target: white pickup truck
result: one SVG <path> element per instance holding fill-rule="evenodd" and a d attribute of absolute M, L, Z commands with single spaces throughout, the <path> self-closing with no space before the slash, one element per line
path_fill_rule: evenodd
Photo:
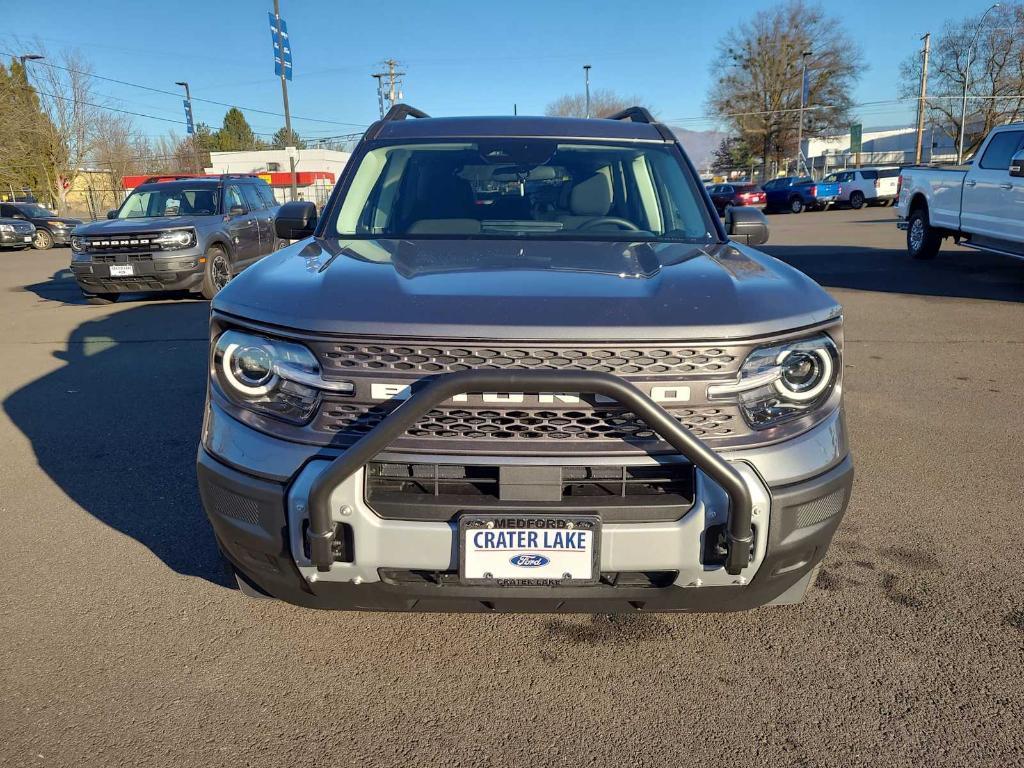
<path fill-rule="evenodd" d="M 907 251 L 913 258 L 930 259 L 937 254 L 943 239 L 952 236 L 959 245 L 1024 258 L 1024 122 L 999 127 L 992 130 L 970 162 L 964 166 L 936 167 L 916 166 L 903 168 L 899 180 L 898 206 L 899 228 L 907 230 Z"/>

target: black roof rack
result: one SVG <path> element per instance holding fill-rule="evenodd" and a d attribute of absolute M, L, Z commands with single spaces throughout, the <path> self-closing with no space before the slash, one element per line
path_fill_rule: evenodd
<path fill-rule="evenodd" d="M 159 175 L 148 176 L 141 184 L 168 182 L 182 180 L 222 180 L 237 178 L 255 178 L 259 175 L 251 173 L 226 173 L 213 175 L 199 174 L 185 174 L 177 175 L 173 174 Z"/>
<path fill-rule="evenodd" d="M 664 125 L 656 120 L 647 109 L 639 106 L 631 106 L 609 116 L 604 119 L 617 120 L 628 120 L 632 122 L 648 124 L 654 126 L 665 141 L 676 141 L 674 134 Z"/>
<path fill-rule="evenodd" d="M 648 110 L 642 107 L 636 106 L 631 106 L 609 116 L 604 119 L 617 120 L 628 120 L 635 122 L 650 124 L 654 124 L 656 121 Z"/>
<path fill-rule="evenodd" d="M 421 118 L 429 118 L 430 116 L 424 112 L 402 102 L 391 107 L 381 120 L 385 122 L 403 120 L 408 117 Z"/>

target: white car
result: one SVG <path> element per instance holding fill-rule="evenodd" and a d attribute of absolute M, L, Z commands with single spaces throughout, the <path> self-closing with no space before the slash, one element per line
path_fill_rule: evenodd
<path fill-rule="evenodd" d="M 900 172 L 898 167 L 850 169 L 830 174 L 823 181 L 839 182 L 840 186 L 838 201 L 849 204 L 853 209 L 859 209 L 865 205 L 878 205 L 895 204 L 898 194 L 897 183 Z"/>
<path fill-rule="evenodd" d="M 930 259 L 937 254 L 944 239 L 951 236 L 960 245 L 1011 256 L 1024 257 L 1024 162 L 1024 122 L 997 127 L 992 130 L 968 164 L 943 168 L 922 166 L 904 168 L 900 177 L 899 208 L 899 228 L 907 230 L 907 250 L 913 258 Z"/>

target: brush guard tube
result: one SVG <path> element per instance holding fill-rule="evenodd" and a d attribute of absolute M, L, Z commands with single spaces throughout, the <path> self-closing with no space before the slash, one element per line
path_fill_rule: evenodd
<path fill-rule="evenodd" d="M 611 398 L 643 419 L 649 427 L 725 490 L 729 499 L 726 570 L 731 575 L 738 575 L 750 562 L 752 499 L 746 484 L 738 472 L 647 395 L 632 384 L 612 374 L 588 371 L 505 371 L 468 370 L 435 376 L 331 463 L 311 485 L 309 497 L 309 527 L 307 533 L 312 562 L 320 572 L 329 571 L 333 562 L 331 546 L 336 534 L 330 507 L 330 497 L 335 488 L 386 448 L 431 409 L 459 394 L 499 391 L 547 393 L 567 391 L 591 393 Z"/>

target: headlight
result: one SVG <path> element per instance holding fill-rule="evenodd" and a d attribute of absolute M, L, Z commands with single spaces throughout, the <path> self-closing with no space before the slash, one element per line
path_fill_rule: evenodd
<path fill-rule="evenodd" d="M 182 229 L 164 232 L 152 239 L 152 243 L 160 246 L 164 249 L 177 249 L 189 247 L 195 244 L 196 240 L 195 230 L 189 229 Z"/>
<path fill-rule="evenodd" d="M 840 371 L 840 356 L 835 343 L 829 336 L 822 334 L 811 338 L 755 349 L 742 364 L 737 383 L 709 385 L 708 394 L 710 400 L 736 399 L 748 424 L 755 429 L 765 429 L 799 417 L 812 411 L 824 404 L 833 390 Z"/>
<path fill-rule="evenodd" d="M 71 244 L 72 250 L 77 251 L 86 251 L 88 243 L 85 237 L 77 236 L 73 236 L 71 240 Z"/>
<path fill-rule="evenodd" d="M 15 231 L 13 225 L 5 224 L 0 224 L 0 232 L 9 232 L 13 233 Z"/>
<path fill-rule="evenodd" d="M 52 227 L 62 229 L 68 227 L 67 223 L 60 221 L 48 221 L 47 223 Z"/>
<path fill-rule="evenodd" d="M 351 382 L 325 380 L 321 378 L 319 363 L 310 350 L 303 345 L 237 331 L 229 330 L 217 338 L 214 347 L 212 377 L 228 398 L 241 407 L 297 424 L 306 423 L 313 414 L 323 391 L 350 395 L 355 389 Z"/>

